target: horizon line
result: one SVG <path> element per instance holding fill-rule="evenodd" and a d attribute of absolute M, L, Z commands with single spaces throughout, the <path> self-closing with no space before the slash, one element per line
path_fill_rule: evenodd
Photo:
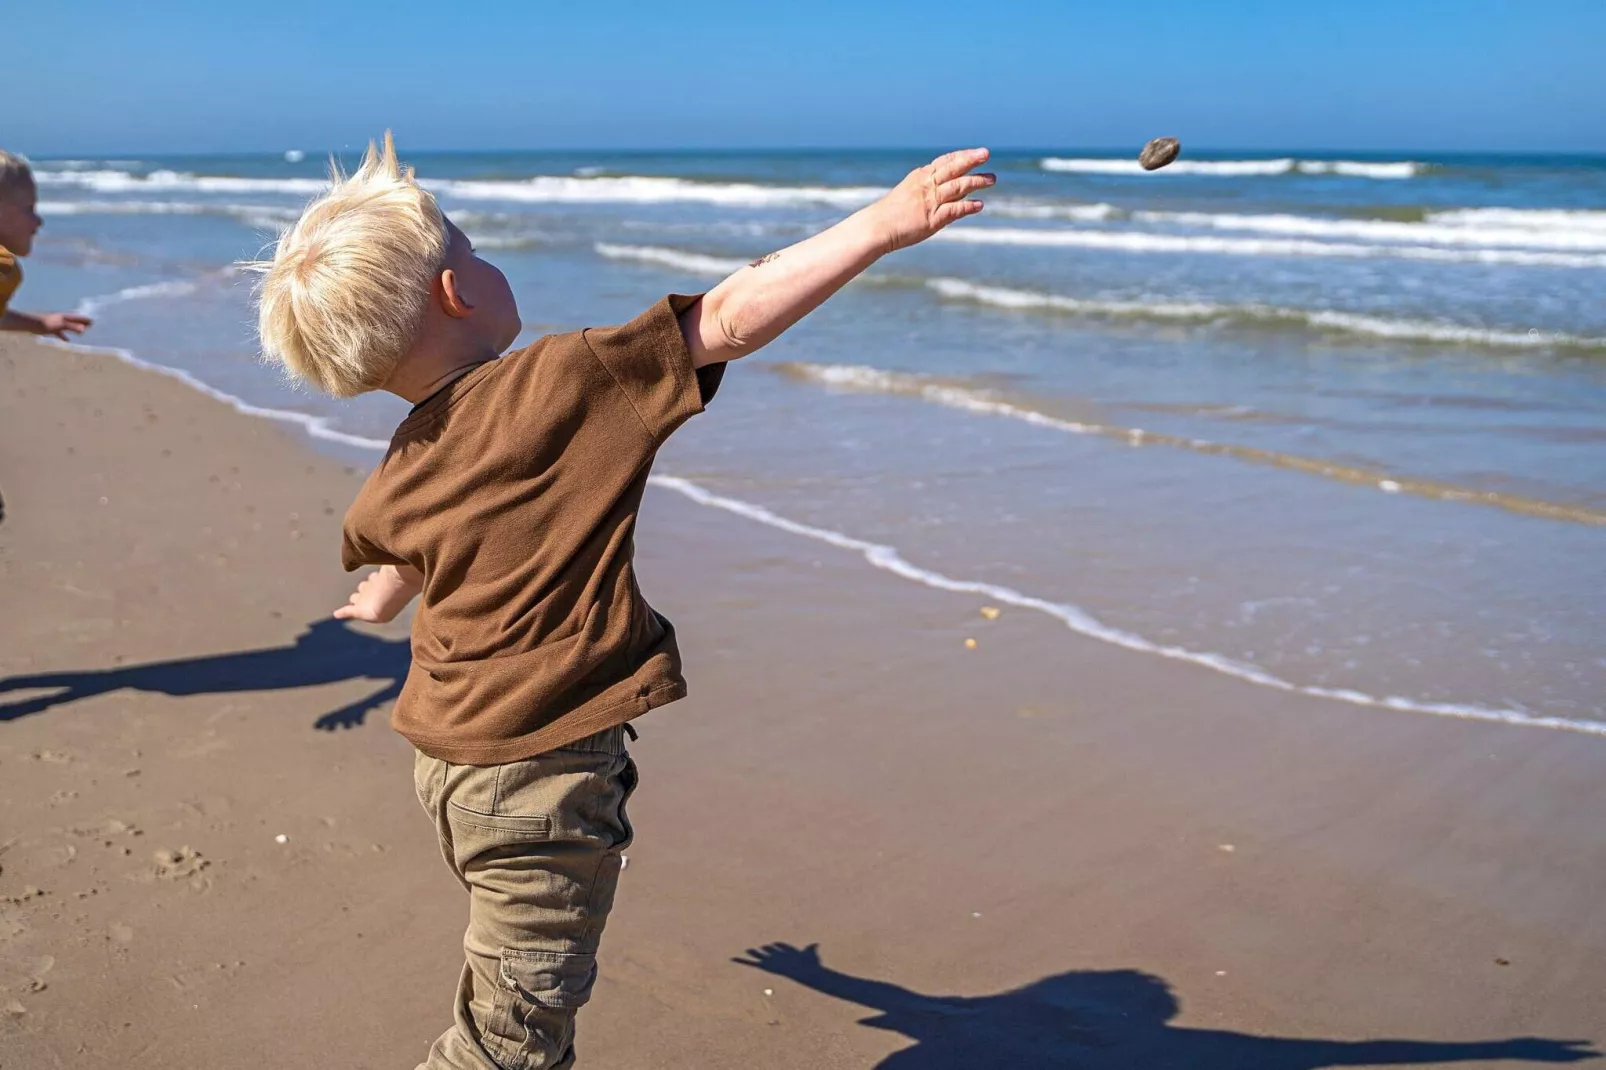
<path fill-rule="evenodd" d="M 607 153 L 621 155 L 710 154 L 775 154 L 924 153 L 948 151 L 938 144 L 877 146 L 851 145 L 756 146 L 700 145 L 669 147 L 610 147 L 591 145 L 530 147 L 408 148 L 404 154 L 458 155 Z M 1606 159 L 1606 148 L 1587 150 L 1541 149 L 1473 149 L 1433 150 L 1402 148 L 1369 149 L 1338 147 L 1282 146 L 1275 148 L 1252 148 L 1237 146 L 1206 146 L 1187 149 L 1188 154 L 1262 156 L 1275 159 L 1292 154 L 1320 156 L 1371 156 L 1392 155 L 1486 157 L 1565 157 Z M 134 149 L 24 154 L 41 161 L 64 159 L 111 159 L 121 157 L 155 158 L 189 156 L 257 156 L 280 157 L 293 150 L 308 156 L 364 152 L 366 144 L 335 149 L 326 147 L 306 148 L 296 145 L 270 149 L 185 149 L 153 151 Z M 1057 154 L 1073 152 L 1112 156 L 1135 155 L 1139 146 L 1022 144 L 988 146 L 993 152 L 1012 154 Z"/>

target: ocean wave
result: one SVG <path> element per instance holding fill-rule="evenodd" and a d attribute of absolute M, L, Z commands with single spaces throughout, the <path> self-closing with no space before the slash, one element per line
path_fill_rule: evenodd
<path fill-rule="evenodd" d="M 664 247 L 625 245 L 606 243 L 596 243 L 594 249 L 598 254 L 611 259 L 628 260 L 660 266 L 691 273 L 724 276 L 748 266 L 748 260 L 717 257 Z"/>
<path fill-rule="evenodd" d="M 1254 304 L 1231 304 L 1207 302 L 1128 301 L 1077 298 L 1042 292 L 982 285 L 955 278 L 928 279 L 925 284 L 943 297 L 1013 310 L 1057 312 L 1102 317 L 1204 323 L 1227 321 L 1332 331 L 1367 337 L 1436 344 L 1498 348 L 1606 350 L 1606 338 L 1534 330 L 1507 330 L 1432 321 L 1389 318 L 1337 310 L 1302 309 Z"/>
<path fill-rule="evenodd" d="M 520 181 L 426 180 L 422 184 L 433 191 L 456 199 L 578 204 L 597 203 L 699 203 L 731 207 L 808 207 L 861 208 L 887 191 L 878 187 L 770 186 L 753 183 L 717 183 L 656 176 L 537 176 Z"/>
<path fill-rule="evenodd" d="M 687 479 L 657 474 L 648 479 L 652 485 L 675 492 L 700 505 L 719 509 L 785 532 L 858 554 L 872 567 L 936 590 L 966 594 L 1046 615 L 1079 635 L 1132 651 L 1194 665 L 1256 686 L 1366 707 L 1521 727 L 1543 728 L 1606 737 L 1606 722 L 1535 716 L 1523 711 L 1470 704 L 1431 702 L 1396 696 L 1378 696 L 1351 689 L 1302 685 L 1277 676 L 1256 665 L 1216 653 L 1156 642 L 1136 633 L 1104 623 L 1080 606 L 1046 599 L 997 584 L 957 578 L 912 564 L 893 546 L 869 542 L 837 531 L 794 521 L 757 504 L 716 494 Z"/>
<path fill-rule="evenodd" d="M 1399 696 L 1375 696 L 1355 690 L 1302 685 L 1280 678 L 1257 666 L 1221 655 L 1157 642 L 1106 624 L 1078 606 L 1056 602 L 990 583 L 958 579 L 913 565 L 892 546 L 872 543 L 839 532 L 795 522 L 754 503 L 715 494 L 690 480 L 670 475 L 652 475 L 650 484 L 679 494 L 698 504 L 734 514 L 771 527 L 860 554 L 871 566 L 934 589 L 981 596 L 997 602 L 1042 613 L 1061 622 L 1077 634 L 1134 651 L 1188 663 L 1256 685 L 1354 705 L 1513 726 L 1567 731 L 1606 737 L 1606 723 L 1555 717 L 1538 717 L 1523 711 L 1470 704 L 1427 702 Z M 184 370 L 141 359 L 128 349 L 89 346 L 50 339 L 45 341 L 75 351 L 108 355 L 143 370 L 170 377 L 242 414 L 298 426 L 311 437 L 373 452 L 386 451 L 390 442 L 340 431 L 330 420 L 294 410 L 260 406 L 216 388 Z M 193 292 L 201 284 L 191 279 L 129 288 L 84 301 L 80 308 L 86 315 L 120 302 Z"/>
<path fill-rule="evenodd" d="M 862 207 L 887 191 L 880 187 L 773 186 L 752 183 L 706 182 L 659 176 L 567 176 L 539 175 L 519 180 L 423 179 L 420 184 L 437 194 L 461 200 L 573 204 L 604 203 L 699 203 L 736 207 Z M 318 194 L 329 188 L 328 180 L 307 178 L 257 178 L 203 175 L 167 170 L 154 171 L 143 177 L 123 170 L 42 171 L 35 174 L 40 186 L 78 188 L 107 193 L 167 192 L 183 190 L 213 193 L 265 192 L 299 195 Z"/>
<path fill-rule="evenodd" d="M 1402 494 L 1439 501 L 1482 505 L 1532 517 L 1606 527 L 1606 511 L 1515 495 L 1483 491 L 1332 461 L 1142 429 L 1060 417 L 1012 401 L 993 391 L 927 376 L 857 365 L 784 362 L 765 366 L 789 378 L 830 388 L 907 397 L 976 414 L 1002 417 L 1064 433 L 1108 438 L 1135 448 L 1165 447 L 1291 470 L 1389 494 Z"/>
<path fill-rule="evenodd" d="M 1386 162 L 1307 160 L 1283 157 L 1263 160 L 1178 160 L 1167 166 L 1162 173 L 1223 177 L 1273 176 L 1290 174 L 1323 175 L 1377 179 L 1408 179 L 1422 173 L 1427 165 L 1411 161 Z M 1116 158 L 1077 158 L 1045 157 L 1038 162 L 1042 170 L 1054 172 L 1107 175 L 1147 175 L 1136 159 Z"/>
<path fill-rule="evenodd" d="M 106 193 L 133 193 L 185 191 L 209 193 L 276 193 L 304 195 L 321 193 L 329 188 L 328 180 L 304 178 L 253 178 L 237 176 L 209 176 L 169 170 L 156 170 L 142 177 L 127 171 L 102 169 L 89 171 L 36 171 L 35 177 L 39 186 L 77 188 Z"/>
<path fill-rule="evenodd" d="M 1433 211 L 1426 214 L 1426 222 L 1455 226 L 1486 226 L 1519 230 L 1537 230 L 1553 232 L 1606 234 L 1606 210 L 1485 207 L 1473 207 Z"/>
<path fill-rule="evenodd" d="M 43 201 L 38 203 L 38 210 L 42 216 L 107 214 L 122 215 L 217 215 L 235 218 L 261 229 L 275 229 L 298 218 L 298 209 L 281 206 L 234 203 L 130 200 L 83 200 L 79 201 Z"/>
<path fill-rule="evenodd" d="M 1519 220 L 1500 222 L 1508 216 L 1480 214 L 1480 209 L 1429 214 L 1422 222 L 1332 218 L 1286 214 L 1213 213 L 1141 210 L 1132 212 L 1129 219 L 1139 223 L 1324 238 L 1358 239 L 1370 242 L 1403 243 L 1494 248 L 1502 247 L 1606 251 L 1606 213 L 1565 212 L 1566 218 L 1540 218 L 1525 216 Z M 1602 223 L 1578 218 L 1596 214 L 1602 216 Z"/>
<path fill-rule="evenodd" d="M 986 210 L 989 214 L 1014 218 L 1043 219 L 1067 219 L 1089 222 L 1102 222 L 1118 217 L 1122 212 L 1115 205 L 1104 203 L 1078 204 L 1060 204 L 1008 198 L 996 198 L 986 201 Z"/>
<path fill-rule="evenodd" d="M 1287 238 L 1243 238 L 1074 229 L 1036 229 L 974 226 L 949 228 L 938 233 L 934 240 L 978 244 L 1089 248 L 1125 252 L 1271 256 L 1365 258 L 1379 257 L 1444 262 L 1575 268 L 1606 268 L 1606 253 L 1592 254 L 1521 250 L 1327 242 Z"/>

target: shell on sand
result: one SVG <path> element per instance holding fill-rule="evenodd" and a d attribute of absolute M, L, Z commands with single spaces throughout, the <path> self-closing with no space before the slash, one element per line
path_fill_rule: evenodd
<path fill-rule="evenodd" d="M 1159 137 L 1148 142 L 1139 155 L 1140 165 L 1146 170 L 1151 171 L 1164 167 L 1174 161 L 1180 153 L 1180 141 L 1173 137 Z"/>

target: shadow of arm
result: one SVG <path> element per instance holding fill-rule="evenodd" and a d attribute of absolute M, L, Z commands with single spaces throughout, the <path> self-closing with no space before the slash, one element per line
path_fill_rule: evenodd
<path fill-rule="evenodd" d="M 364 724 L 368 713 L 396 699 L 401 693 L 403 681 L 397 680 L 371 695 L 321 716 L 314 722 L 314 728 L 323 731 L 334 731 L 358 727 Z"/>
<path fill-rule="evenodd" d="M 827 968 L 820 961 L 816 943 L 801 949 L 787 943 L 774 943 L 758 948 L 749 949 L 744 957 L 732 958 L 733 962 L 789 978 L 826 995 L 882 1011 L 926 1011 L 936 1013 L 952 1013 L 953 1009 L 936 1000 L 889 983 L 860 978 Z"/>
<path fill-rule="evenodd" d="M 1323 1053 L 1322 1062 L 1312 1062 L 1312 1066 L 1428 1064 L 1458 1062 L 1478 1062 L 1502 1060 L 1542 1063 L 1573 1063 L 1595 1058 L 1601 1054 L 1587 1041 L 1556 1040 L 1532 1037 L 1521 1037 L 1504 1040 L 1481 1042 L 1440 1042 L 1389 1040 L 1354 1042 L 1326 1042 L 1334 1050 Z"/>

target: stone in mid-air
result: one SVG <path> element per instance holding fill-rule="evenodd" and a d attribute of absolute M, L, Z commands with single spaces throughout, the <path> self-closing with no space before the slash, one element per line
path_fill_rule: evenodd
<path fill-rule="evenodd" d="M 1152 140 L 1146 144 L 1139 156 L 1139 163 L 1145 171 L 1152 171 L 1167 166 L 1175 160 L 1180 153 L 1180 141 L 1173 137 L 1161 137 Z"/>

